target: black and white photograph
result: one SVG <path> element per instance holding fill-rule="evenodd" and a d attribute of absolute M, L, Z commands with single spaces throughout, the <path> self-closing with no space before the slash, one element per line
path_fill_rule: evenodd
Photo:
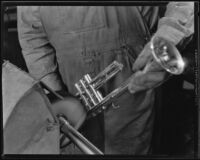
<path fill-rule="evenodd" d="M 199 38 L 199 1 L 130 1 L 126 2 L 120 1 L 90 1 L 76 2 L 58 1 L 34 1 L 16 1 L 11 2 L 3 1 L 1 7 L 1 27 L 2 107 L 2 149 L 1 158 L 6 159 L 18 157 L 26 159 L 32 156 L 53 158 L 62 157 L 69 159 L 73 157 L 79 159 L 86 156 L 90 159 L 109 157 L 113 159 L 121 157 L 123 159 L 153 158 L 162 159 L 178 159 L 182 158 L 193 159 L 200 159 L 199 116 L 200 111 L 199 80 L 200 67 Z"/>

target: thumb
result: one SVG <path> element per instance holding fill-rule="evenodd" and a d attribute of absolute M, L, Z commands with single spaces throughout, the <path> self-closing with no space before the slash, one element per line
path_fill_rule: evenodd
<path fill-rule="evenodd" d="M 145 87 L 142 85 L 138 85 L 137 82 L 139 80 L 137 80 L 139 76 L 140 78 L 143 73 L 142 71 L 137 71 L 137 72 L 133 74 L 132 78 L 129 83 L 128 85 L 128 89 L 131 94 L 133 94 L 138 91 L 145 90 Z"/>

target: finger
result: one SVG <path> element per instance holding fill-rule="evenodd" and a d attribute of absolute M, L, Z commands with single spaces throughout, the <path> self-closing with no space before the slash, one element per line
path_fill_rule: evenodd
<path fill-rule="evenodd" d="M 164 72 L 155 72 L 157 73 L 149 74 L 148 74 L 146 78 L 144 80 L 143 86 L 144 86 L 149 89 L 150 88 L 152 88 L 156 85 L 162 82 L 165 78 L 166 73 Z"/>
<path fill-rule="evenodd" d="M 138 91 L 144 90 L 146 88 L 142 85 L 138 85 L 136 81 L 138 81 L 135 79 L 140 78 L 140 76 L 144 73 L 141 71 L 136 72 L 133 76 L 133 77 L 130 81 L 128 85 L 128 88 L 129 92 L 133 94 L 134 93 Z"/>
<path fill-rule="evenodd" d="M 151 54 L 150 50 L 147 45 L 146 47 L 145 45 L 145 47 L 141 53 L 138 57 L 133 65 L 132 69 L 133 71 L 137 71 L 143 69 L 145 66 L 147 62 L 153 58 Z"/>
<path fill-rule="evenodd" d="M 157 72 L 143 73 L 142 71 L 138 71 L 138 73 L 137 71 L 134 77 L 130 82 L 128 86 L 129 92 L 131 93 L 135 93 L 135 92 L 144 90 L 152 88 L 159 83 L 163 81 L 166 74 L 166 72 Z"/>
<path fill-rule="evenodd" d="M 140 70 L 142 70 L 145 66 L 150 56 L 150 55 L 144 52 L 142 52 L 140 56 L 139 54 L 139 56 L 134 63 L 132 69 L 134 72 Z"/>
<path fill-rule="evenodd" d="M 164 71 L 163 67 L 154 60 L 153 61 L 147 64 L 144 69 L 143 72 L 153 72 Z"/>
<path fill-rule="evenodd" d="M 144 85 L 148 83 L 153 83 L 158 82 L 164 79 L 165 75 L 165 72 L 161 71 L 162 72 L 150 72 L 142 74 L 141 74 L 137 77 L 135 77 L 135 83 L 138 85 Z"/>
<path fill-rule="evenodd" d="M 145 90 L 147 88 L 144 86 L 136 85 L 133 83 L 129 83 L 128 88 L 128 89 L 131 94 L 133 94 L 139 91 Z"/>

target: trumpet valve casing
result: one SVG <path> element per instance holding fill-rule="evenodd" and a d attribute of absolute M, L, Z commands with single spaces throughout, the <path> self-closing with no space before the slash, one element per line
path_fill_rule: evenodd
<path fill-rule="evenodd" d="M 76 88 L 78 92 L 77 92 L 76 96 L 80 96 L 79 97 L 83 103 L 86 108 L 86 109 L 88 112 L 92 110 L 93 111 L 93 115 L 97 114 L 95 112 L 99 112 L 98 113 L 107 108 L 105 107 L 107 106 L 100 106 L 99 104 L 104 101 L 106 97 L 103 97 L 103 96 L 99 90 L 99 88 L 103 86 L 107 81 L 113 77 L 120 71 L 123 69 L 123 65 L 120 63 L 116 61 L 114 61 L 95 77 L 94 76 L 93 80 L 89 74 L 84 75 L 76 84 L 75 82 L 75 88 Z"/>

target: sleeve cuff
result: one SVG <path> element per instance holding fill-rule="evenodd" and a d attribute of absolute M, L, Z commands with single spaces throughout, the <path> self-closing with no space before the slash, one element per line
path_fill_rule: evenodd
<path fill-rule="evenodd" d="M 176 45 L 185 37 L 185 34 L 182 32 L 178 30 L 177 29 L 167 25 L 162 25 L 157 31 L 155 34 L 155 36 L 158 36 L 164 38 L 173 43 Z"/>
<path fill-rule="evenodd" d="M 194 34 L 194 17 L 192 16 L 187 22 L 183 22 L 174 18 L 170 17 L 165 17 L 160 20 L 158 26 L 158 28 L 162 27 L 164 25 L 170 26 L 185 34 L 185 37 L 189 37 L 193 32 Z"/>
<path fill-rule="evenodd" d="M 62 90 L 63 88 L 63 86 L 62 82 L 59 77 L 56 73 L 52 73 L 48 74 L 40 80 L 53 90 L 56 91 Z"/>

